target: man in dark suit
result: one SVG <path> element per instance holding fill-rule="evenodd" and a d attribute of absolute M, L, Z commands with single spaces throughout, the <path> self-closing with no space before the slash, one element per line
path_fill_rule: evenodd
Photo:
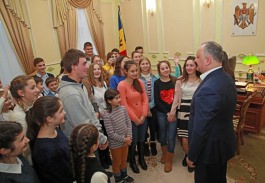
<path fill-rule="evenodd" d="M 195 167 L 195 183 L 226 183 L 226 179 L 227 161 L 234 156 L 236 144 L 232 120 L 234 111 L 236 104 L 236 91 L 235 84 L 231 77 L 225 73 L 222 67 L 223 53 L 222 47 L 218 44 L 214 42 L 204 42 L 199 48 L 196 55 L 196 62 L 198 65 L 198 70 L 202 73 L 201 77 L 202 81 L 194 94 L 191 104 L 189 127 L 189 151 L 187 159 L 187 163 L 189 167 Z"/>

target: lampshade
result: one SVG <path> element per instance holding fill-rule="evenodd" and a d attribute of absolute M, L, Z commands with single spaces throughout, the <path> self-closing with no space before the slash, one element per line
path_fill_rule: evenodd
<path fill-rule="evenodd" d="M 254 65 L 259 64 L 259 60 L 256 56 L 252 55 L 251 55 L 244 57 L 242 61 L 242 64 L 249 65 Z"/>

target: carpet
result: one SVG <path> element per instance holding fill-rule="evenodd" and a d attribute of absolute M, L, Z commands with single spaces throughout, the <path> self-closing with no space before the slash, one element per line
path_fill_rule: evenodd
<path fill-rule="evenodd" d="M 228 167 L 227 176 L 230 179 L 234 180 L 235 183 L 264 183 L 265 181 L 265 158 L 264 154 L 265 146 L 265 141 L 260 138 L 258 136 L 251 134 L 247 134 L 249 135 L 244 135 L 244 138 L 245 144 L 240 146 L 241 152 L 241 154 L 232 158 L 228 163 Z"/>
<path fill-rule="evenodd" d="M 257 136 L 252 134 L 244 135 L 245 145 L 241 146 L 241 154 L 231 159 L 228 163 L 227 179 L 227 183 L 265 183 L 265 158 L 264 154 L 265 148 L 265 137 L 264 140 L 259 139 L 260 135 L 257 139 Z M 178 140 L 177 139 L 176 146 L 174 156 L 173 166 L 173 170 L 169 173 L 165 173 L 163 169 L 164 165 L 159 162 L 161 154 L 160 146 L 157 142 L 158 155 L 156 156 L 145 157 L 149 170 L 145 171 L 140 168 L 140 174 L 134 174 L 128 164 L 128 175 L 134 178 L 136 183 L 170 183 L 174 182 L 185 183 L 194 183 L 194 173 L 190 173 L 187 171 L 187 167 L 183 167 L 181 164 L 184 154 L 182 149 Z M 112 183 L 114 182 L 114 178 L 112 176 L 111 181 Z M 110 167 L 109 171 L 112 171 Z M 135 159 L 138 160 L 138 157 Z"/>

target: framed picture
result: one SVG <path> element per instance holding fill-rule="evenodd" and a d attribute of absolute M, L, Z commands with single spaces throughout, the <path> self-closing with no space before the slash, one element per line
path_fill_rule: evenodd
<path fill-rule="evenodd" d="M 258 14 L 258 0 L 233 0 L 232 5 L 232 35 L 256 35 L 257 18 Z"/>

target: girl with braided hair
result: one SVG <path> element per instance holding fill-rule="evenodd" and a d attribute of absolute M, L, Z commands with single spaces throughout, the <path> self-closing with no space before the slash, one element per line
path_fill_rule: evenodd
<path fill-rule="evenodd" d="M 59 98 L 50 96 L 45 96 L 40 98 L 35 101 L 32 107 L 26 114 L 26 119 L 28 126 L 27 136 L 30 140 L 30 144 L 32 153 L 32 157 L 33 163 L 41 182 L 58 183 L 58 182 L 69 183 L 73 182 L 70 154 L 68 140 L 64 133 L 57 127 L 65 122 L 64 121 L 65 112 L 61 101 Z"/>
<path fill-rule="evenodd" d="M 82 124 L 75 127 L 70 137 L 70 142 L 71 154 L 73 169 L 74 176 L 77 182 L 78 183 L 110 183 L 110 180 L 105 170 L 101 165 L 99 161 L 96 157 L 94 153 L 98 148 L 99 142 L 99 134 L 98 130 L 94 125 L 90 124 Z"/>

